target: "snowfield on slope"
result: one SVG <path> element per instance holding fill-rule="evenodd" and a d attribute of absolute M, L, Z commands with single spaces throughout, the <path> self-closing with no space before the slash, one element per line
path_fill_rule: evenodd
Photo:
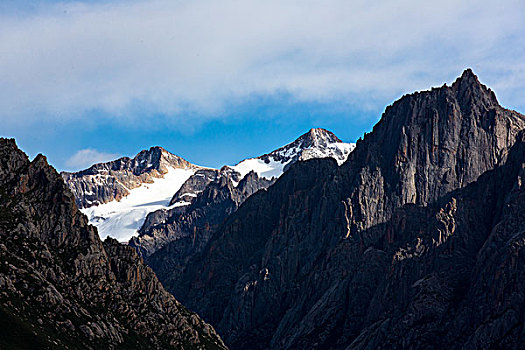
<path fill-rule="evenodd" d="M 164 208 L 164 209 L 189 204 L 187 203 L 178 203 L 168 208 L 169 201 L 173 195 L 191 175 L 195 173 L 195 169 L 180 169 L 170 168 L 163 178 L 156 178 L 152 184 L 145 183 L 137 188 L 130 190 L 130 194 L 119 201 L 115 200 L 104 204 L 83 209 L 80 210 L 88 216 L 90 223 L 94 225 L 98 228 L 99 236 L 103 239 L 109 236 L 114 238 L 121 242 L 127 242 L 133 236 L 137 235 L 137 231 L 142 225 L 148 213 Z"/>
<path fill-rule="evenodd" d="M 259 177 L 264 177 L 270 179 L 273 177 L 280 177 L 284 171 L 284 168 L 291 160 L 283 163 L 272 160 L 268 163 L 266 163 L 262 160 L 257 158 L 250 158 L 252 159 L 247 159 L 234 166 L 229 167 L 241 174 L 240 178 L 243 178 L 252 170 L 257 173 Z"/>
<path fill-rule="evenodd" d="M 356 146 L 352 143 L 335 142 L 327 145 L 325 149 L 320 149 L 315 147 L 303 148 L 290 148 L 281 152 L 274 152 L 269 155 L 269 161 L 267 162 L 259 158 L 250 158 L 242 161 L 236 165 L 230 167 L 241 174 L 241 179 L 252 170 L 257 173 L 259 177 L 263 177 L 269 179 L 273 177 L 277 178 L 282 175 L 287 164 L 293 162 L 293 156 L 302 153 L 303 159 L 322 158 L 326 158 L 331 157 L 335 159 L 339 165 L 343 164 Z M 283 157 L 287 161 L 276 161 L 276 157 Z"/>

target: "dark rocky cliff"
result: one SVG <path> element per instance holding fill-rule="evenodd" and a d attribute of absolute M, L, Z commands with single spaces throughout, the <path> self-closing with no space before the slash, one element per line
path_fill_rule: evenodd
<path fill-rule="evenodd" d="M 451 85 L 405 96 L 388 108 L 372 132 L 359 142 L 347 162 L 339 168 L 334 160 L 312 160 L 294 165 L 271 187 L 252 196 L 215 232 L 201 253 L 163 279 L 176 296 L 214 325 L 233 349 L 262 349 L 427 348 L 486 348 L 493 346 L 516 348 L 523 342 L 524 294 L 522 284 L 525 204 L 522 181 L 523 174 L 525 117 L 499 105 L 493 92 L 480 83 L 470 69 Z"/>
<path fill-rule="evenodd" d="M 211 327 L 183 306 L 170 294 L 166 292 L 151 269 L 145 266 L 134 250 L 111 239 L 101 242 L 95 228 L 87 223 L 87 218 L 77 210 L 74 197 L 60 176 L 40 154 L 31 163 L 26 155 L 16 147 L 14 140 L 0 139 L 0 348 L 75 348 L 82 349 L 131 348 L 217 349 L 226 348 Z"/>

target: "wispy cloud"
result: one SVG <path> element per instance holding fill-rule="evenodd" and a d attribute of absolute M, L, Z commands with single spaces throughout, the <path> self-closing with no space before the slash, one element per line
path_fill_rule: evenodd
<path fill-rule="evenodd" d="M 117 154 L 101 152 L 94 149 L 83 149 L 78 151 L 74 154 L 66 161 L 66 165 L 69 169 L 74 170 L 84 169 L 94 164 L 108 161 L 116 159 L 118 156 Z"/>
<path fill-rule="evenodd" d="M 168 0 L 121 2 L 99 1 L 94 3 L 64 2 L 33 7 L 28 12 L 6 11 L 0 17 L 0 118 L 7 123 L 28 123 L 43 119 L 52 122 L 84 118 L 86 111 L 124 123 L 161 114 L 173 120 L 187 122 L 188 114 L 201 116 L 194 122 L 220 115 L 227 106 L 258 96 L 271 96 L 283 93 L 297 101 L 347 101 L 358 106 L 374 106 L 379 101 L 450 80 L 468 66 L 473 67 L 483 82 L 494 83 L 505 103 L 518 107 L 525 105 L 521 98 L 525 93 L 525 69 L 522 62 L 525 52 L 525 4 L 522 0 L 482 1 L 477 0 L 428 2 L 413 0 L 356 1 L 338 0 L 281 1 L 229 0 L 169 1 Z"/>

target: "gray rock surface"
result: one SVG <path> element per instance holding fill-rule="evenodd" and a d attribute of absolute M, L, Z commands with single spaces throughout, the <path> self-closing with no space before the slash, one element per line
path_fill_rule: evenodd
<path fill-rule="evenodd" d="M 95 228 L 87 223 L 87 219 L 77 208 L 74 197 L 60 176 L 47 162 L 41 154 L 31 161 L 17 147 L 14 140 L 0 139 L 0 348 L 139 349 L 224 349 L 225 347 L 213 328 L 183 306 L 164 289 L 151 269 L 147 267 L 133 249 L 111 239 L 101 242 Z"/>
<path fill-rule="evenodd" d="M 471 70 L 467 70 L 452 85 L 407 95 L 388 107 L 373 131 L 358 142 L 346 163 L 339 168 L 334 160 L 312 160 L 295 164 L 269 188 L 252 196 L 215 231 L 202 251 L 168 275 L 160 274 L 162 282 L 182 301 L 216 327 L 232 349 L 325 349 L 488 348 L 492 347 L 521 348 L 524 340 L 523 323 L 524 317 L 523 260 L 525 199 L 522 182 L 525 157 L 524 116 L 499 105 L 493 92 L 480 83 Z"/>

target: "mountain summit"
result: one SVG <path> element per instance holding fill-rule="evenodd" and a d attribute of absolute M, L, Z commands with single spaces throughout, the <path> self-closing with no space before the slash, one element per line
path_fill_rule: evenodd
<path fill-rule="evenodd" d="M 173 193 L 177 191 L 184 182 L 200 168 L 173 154 L 160 147 L 152 147 L 139 153 L 133 158 L 124 157 L 110 162 L 96 164 L 85 170 L 75 173 L 62 173 L 63 178 L 74 194 L 78 205 L 89 218 L 91 223 L 97 226 L 100 236 L 104 238 L 110 235 L 122 241 L 128 240 L 139 229 L 148 213 L 167 206 Z"/>
<path fill-rule="evenodd" d="M 468 69 L 454 84 L 404 96 L 387 108 L 381 119 L 356 147 L 342 166 L 320 159 L 296 163 L 272 186 L 251 196 L 212 234 L 205 248 L 179 268 L 170 271 L 156 267 L 168 253 L 161 249 L 148 259 L 168 289 L 217 328 L 232 349 L 320 349 L 487 348 L 491 347 L 518 348 L 523 341 L 524 298 L 522 281 L 525 219 L 525 197 L 522 186 L 525 116 L 497 105 L 494 93 L 481 84 Z"/>
<path fill-rule="evenodd" d="M 269 179 L 273 177 L 278 177 L 293 164 L 298 161 L 303 161 L 315 158 L 334 158 L 339 164 L 343 163 L 354 148 L 356 144 L 344 143 L 331 132 L 321 128 L 313 128 L 292 142 L 269 153 L 255 158 L 251 158 L 244 160 L 231 168 L 240 174 L 241 178 L 253 170 L 260 176 Z"/>
<path fill-rule="evenodd" d="M 489 88 L 481 83 L 478 78 L 470 68 L 465 70 L 461 76 L 452 84 L 452 88 L 456 93 L 457 98 L 461 105 L 472 105 L 482 106 L 485 108 L 489 108 L 499 106 L 495 93 Z"/>
<path fill-rule="evenodd" d="M 315 158 L 325 158 L 330 157 L 335 159 L 341 165 L 346 159 L 355 146 L 354 144 L 343 143 L 336 135 L 329 131 L 321 128 L 312 128 L 293 142 L 282 147 L 268 154 L 257 157 L 266 163 L 275 162 L 280 162 L 289 166 L 298 160 L 302 161 Z"/>
<path fill-rule="evenodd" d="M 77 205 L 81 208 L 86 208 L 110 202 L 115 200 L 118 201 L 130 194 L 131 190 L 141 186 L 142 184 L 153 183 L 154 179 L 163 178 L 170 170 L 179 169 L 196 169 L 198 167 L 171 153 L 162 148 L 157 146 L 140 152 L 133 158 L 123 157 L 116 160 L 104 163 L 95 164 L 87 169 L 77 172 L 63 172 L 62 176 L 72 191 L 75 196 Z"/>

